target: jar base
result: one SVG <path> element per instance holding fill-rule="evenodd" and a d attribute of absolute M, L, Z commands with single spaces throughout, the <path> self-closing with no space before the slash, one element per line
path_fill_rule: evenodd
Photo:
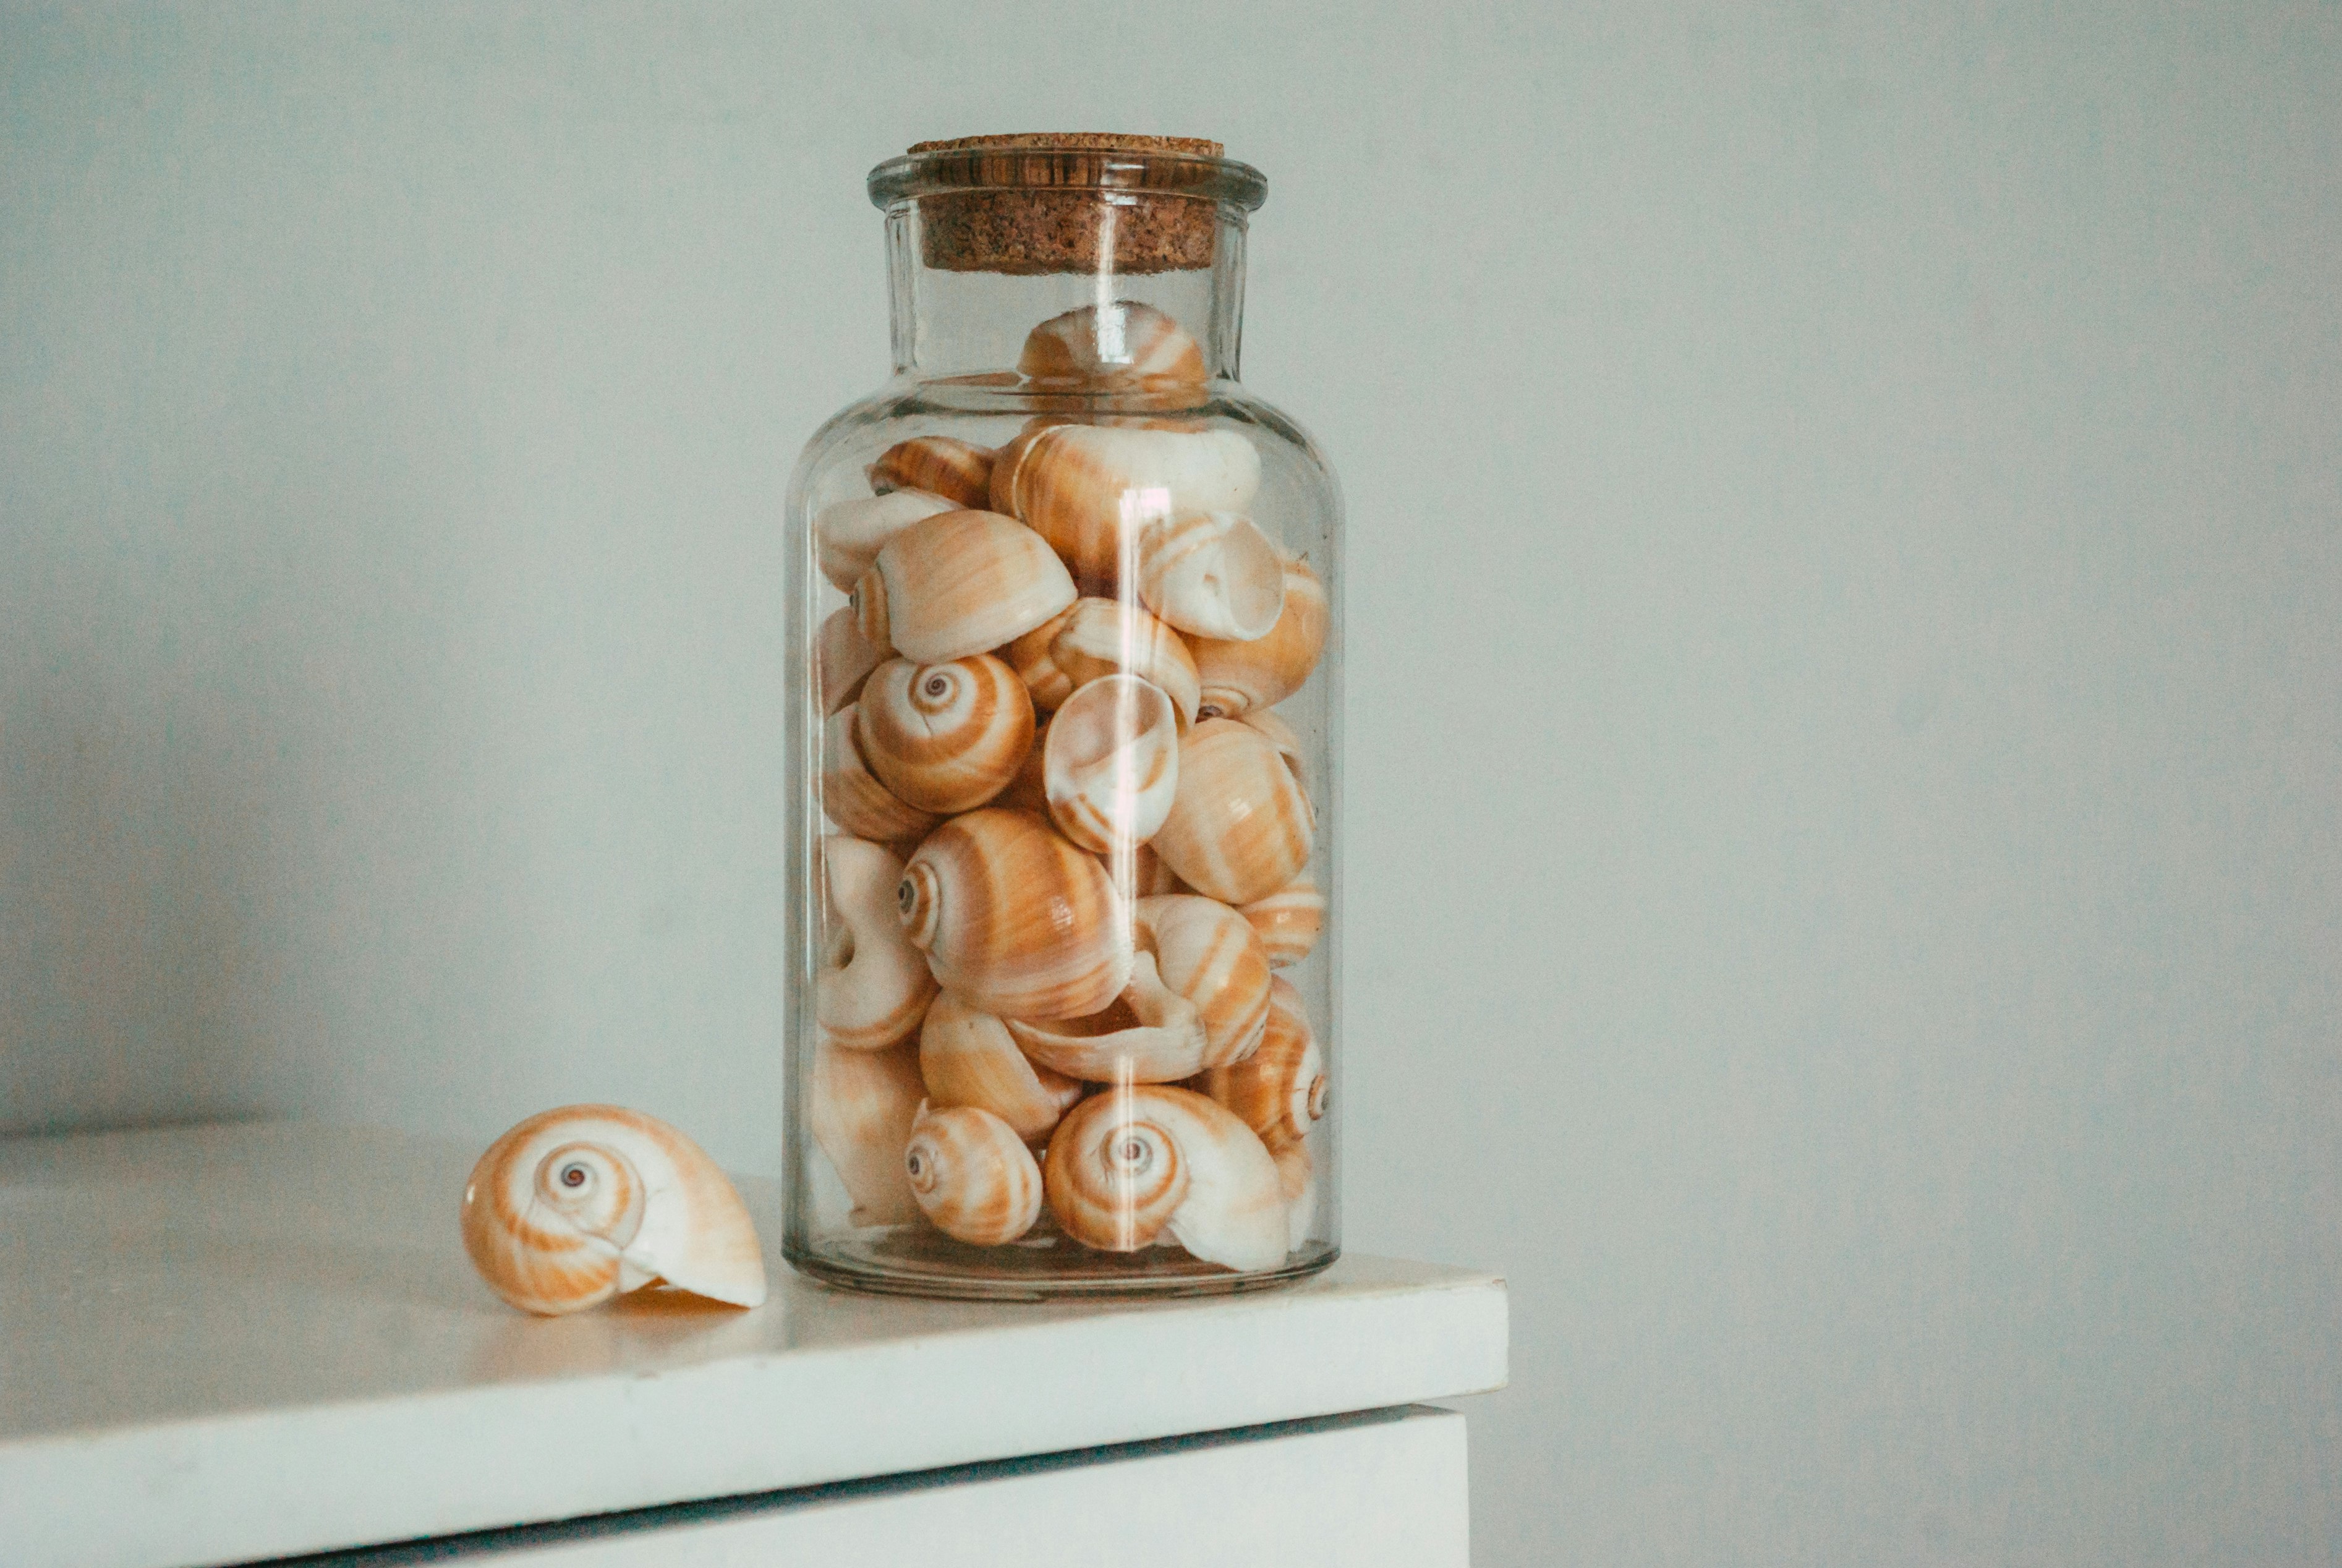
<path fill-rule="evenodd" d="M 1340 1248 L 1332 1243 L 1310 1242 L 1276 1269 L 1238 1273 L 1163 1248 L 1117 1254 L 1086 1248 L 1061 1235 L 1046 1235 L 1006 1247 L 974 1248 L 930 1232 L 906 1227 L 826 1238 L 817 1249 L 786 1243 L 783 1254 L 793 1270 L 826 1284 L 860 1293 L 970 1301 L 1029 1302 L 1076 1299 L 1156 1299 L 1220 1295 L 1274 1287 L 1320 1273 L 1338 1259 Z"/>

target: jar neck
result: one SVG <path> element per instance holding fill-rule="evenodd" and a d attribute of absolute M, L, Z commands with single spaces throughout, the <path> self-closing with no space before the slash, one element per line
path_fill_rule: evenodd
<path fill-rule="evenodd" d="M 927 265 L 921 199 L 899 201 L 886 214 L 894 374 L 923 380 L 1015 373 L 1032 327 L 1070 310 L 1127 301 L 1149 305 L 1176 319 L 1200 345 L 1209 377 L 1234 381 L 1239 377 L 1245 273 L 1246 212 L 1230 203 L 1219 203 L 1210 266 L 1148 272 L 1113 271 L 1113 229 L 1126 209 L 1107 199 L 1094 204 L 1101 241 L 1094 249 L 1101 262 L 1094 270 L 1013 273 L 954 269 Z"/>

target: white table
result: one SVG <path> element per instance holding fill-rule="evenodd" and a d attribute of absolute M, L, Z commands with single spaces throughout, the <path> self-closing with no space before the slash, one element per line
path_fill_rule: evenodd
<path fill-rule="evenodd" d="M 646 1295 L 570 1319 L 535 1320 L 505 1308 L 473 1276 L 455 1233 L 455 1201 L 475 1150 L 386 1132 L 276 1124 L 0 1143 L 0 1561 L 12 1568 L 171 1568 L 338 1550 L 360 1563 L 459 1560 L 564 1567 L 786 1563 L 1464 1563 L 1466 1551 L 1463 1419 L 1413 1403 L 1493 1389 L 1506 1378 L 1506 1296 L 1500 1279 L 1356 1256 L 1314 1280 L 1269 1293 L 1151 1304 L 977 1305 L 850 1295 L 799 1280 L 777 1263 L 778 1192 L 741 1183 L 773 1263 L 773 1300 L 751 1313 Z"/>

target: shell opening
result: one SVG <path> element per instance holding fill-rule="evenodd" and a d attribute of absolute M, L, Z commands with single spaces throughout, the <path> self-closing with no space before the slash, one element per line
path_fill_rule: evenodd
<path fill-rule="evenodd" d="M 1311 1120 L 1322 1119 L 1326 1114 L 1328 1088 L 1327 1077 L 1323 1074 L 1318 1074 L 1312 1081 L 1307 1091 L 1307 1114 Z"/>

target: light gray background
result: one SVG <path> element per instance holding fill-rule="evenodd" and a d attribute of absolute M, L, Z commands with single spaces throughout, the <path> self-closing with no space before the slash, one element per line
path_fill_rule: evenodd
<path fill-rule="evenodd" d="M 2342 11 L 2221 2 L 2192 7 L 1597 7 L 1506 20 L 1248 5 L 636 9 L 538 6 L 0 12 L 0 1124 L 19 1130 L 290 1112 L 486 1134 L 547 1103 L 606 1096 L 676 1119 L 737 1167 L 778 1168 L 780 491 L 803 436 L 886 370 L 880 230 L 860 175 L 911 139 L 984 129 L 1101 127 L 1216 135 L 1273 178 L 1254 243 L 1247 378 L 1319 433 L 1350 494 L 1346 1236 L 1352 1246 L 1502 1267 L 1516 1288 L 1515 1388 L 1474 1408 L 1477 1550 L 1486 1563 L 2323 1562 L 2342 1554 Z"/>

